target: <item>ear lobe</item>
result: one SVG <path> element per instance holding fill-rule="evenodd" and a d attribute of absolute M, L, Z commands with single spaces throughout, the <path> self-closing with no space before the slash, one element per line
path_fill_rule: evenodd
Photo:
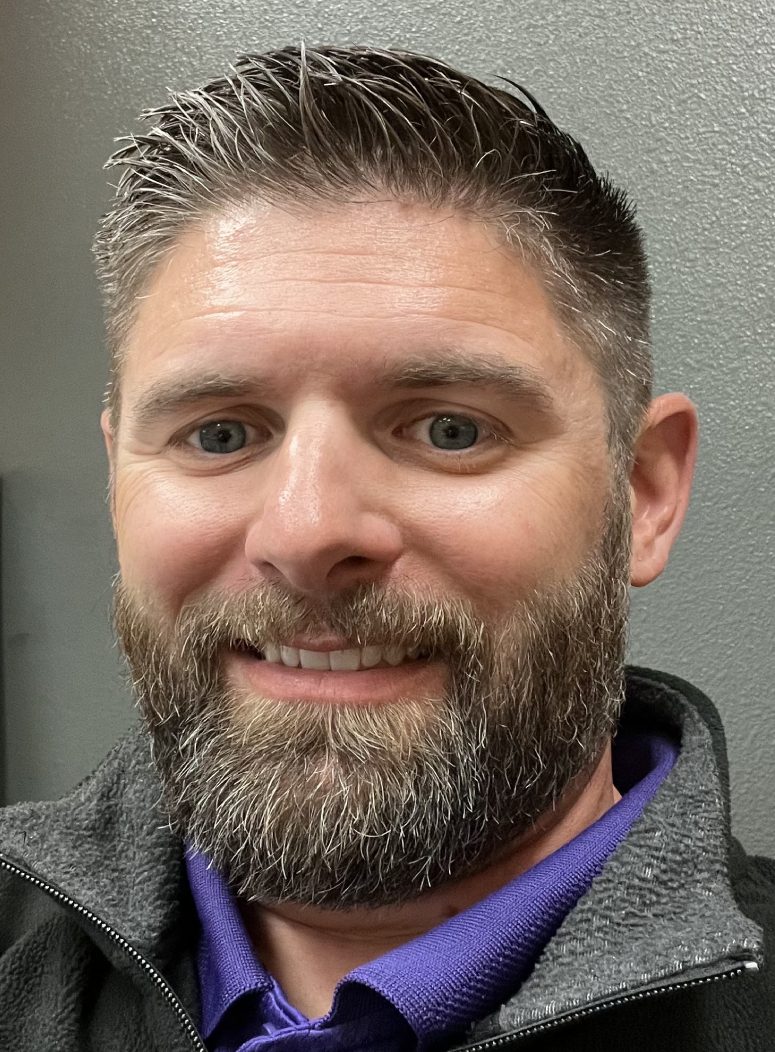
<path fill-rule="evenodd" d="M 110 416 L 109 409 L 104 409 L 100 417 L 100 424 L 103 435 L 109 466 L 109 472 L 108 495 L 114 534 L 116 529 L 115 514 L 115 488 L 114 484 L 115 470 L 115 441 Z"/>
<path fill-rule="evenodd" d="M 695 407 L 687 397 L 681 394 L 667 394 L 652 402 L 635 448 L 635 457 L 630 479 L 632 514 L 631 582 L 633 586 L 644 586 L 658 577 L 667 565 L 669 554 L 683 523 L 689 500 L 696 458 L 698 425 Z"/>
<path fill-rule="evenodd" d="M 110 417 L 110 413 L 108 409 L 103 409 L 100 418 L 100 425 L 108 457 L 109 463 L 112 470 L 113 462 L 113 452 L 114 440 L 112 426 Z"/>

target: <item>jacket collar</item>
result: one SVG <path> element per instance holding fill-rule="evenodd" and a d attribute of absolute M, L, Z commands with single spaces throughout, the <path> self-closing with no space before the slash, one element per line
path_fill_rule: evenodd
<path fill-rule="evenodd" d="M 705 695 L 678 679 L 643 669 L 629 669 L 623 722 L 635 728 L 661 729 L 680 738 L 681 751 L 674 767 L 624 841 L 546 947 L 532 973 L 515 996 L 498 1011 L 473 1027 L 468 1040 L 480 1040 L 508 1032 L 517 1032 L 613 998 L 674 981 L 704 976 L 745 961 L 762 961 L 762 930 L 741 912 L 734 899 L 729 872 L 730 833 L 727 760 L 723 731 L 718 715 Z"/>
<path fill-rule="evenodd" d="M 122 935 L 140 953 L 161 968 L 179 940 L 181 912 L 191 902 L 184 876 L 182 844 L 171 832 L 159 808 L 161 789 L 151 759 L 149 740 L 138 726 L 116 744 L 97 769 L 69 794 L 57 801 L 24 803 L 0 810 L 0 853 L 89 910 Z"/>

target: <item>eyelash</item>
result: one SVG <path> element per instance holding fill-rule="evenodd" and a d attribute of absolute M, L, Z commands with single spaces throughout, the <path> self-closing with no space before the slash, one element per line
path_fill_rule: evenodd
<path fill-rule="evenodd" d="M 473 446 L 458 450 L 445 450 L 434 447 L 428 443 L 422 443 L 423 447 L 433 454 L 448 460 L 455 457 L 462 458 L 473 458 L 477 452 L 482 453 L 490 449 L 493 443 L 506 441 L 507 437 L 504 432 L 476 415 L 448 410 L 441 410 L 423 414 L 401 429 L 406 431 L 426 421 L 447 417 L 455 417 L 473 422 L 477 429 L 477 441 Z"/>
<path fill-rule="evenodd" d="M 461 459 L 473 459 L 477 452 L 482 453 L 490 451 L 493 445 L 508 442 L 510 437 L 506 430 L 498 427 L 476 415 L 446 408 L 429 411 L 416 417 L 397 430 L 405 432 L 423 422 L 448 416 L 460 418 L 474 423 L 478 431 L 477 441 L 473 446 L 458 450 L 445 450 L 436 448 L 428 443 L 418 442 L 428 452 L 444 460 Z M 259 426 L 238 417 L 231 418 L 224 414 L 207 419 L 172 438 L 170 445 L 194 456 L 224 460 L 244 454 L 253 444 L 248 440 L 244 447 L 231 453 L 213 453 L 200 449 L 190 440 L 208 425 L 217 423 L 230 424 L 239 424 L 247 430 L 255 429 Z M 266 430 L 271 431 L 270 425 L 264 424 Z"/>

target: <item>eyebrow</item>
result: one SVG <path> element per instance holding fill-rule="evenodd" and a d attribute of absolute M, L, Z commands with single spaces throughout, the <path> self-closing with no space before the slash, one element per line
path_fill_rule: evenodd
<path fill-rule="evenodd" d="M 154 423 L 161 418 L 166 418 L 211 399 L 230 399 L 254 395 L 259 388 L 268 397 L 270 393 L 268 385 L 257 378 L 239 377 L 229 377 L 220 373 L 207 373 L 188 375 L 183 378 L 157 381 L 149 387 L 132 407 L 129 414 L 135 427 L 141 429 Z"/>
<path fill-rule="evenodd" d="M 456 349 L 410 356 L 390 367 L 383 372 L 383 381 L 389 388 L 406 389 L 432 387 L 466 386 L 491 389 L 505 398 L 520 402 L 530 402 L 543 411 L 552 411 L 555 406 L 555 398 L 547 381 L 533 368 L 525 363 L 511 362 L 497 354 L 472 354 Z"/>
<path fill-rule="evenodd" d="M 390 390 L 441 388 L 456 386 L 488 389 L 508 400 L 531 405 L 540 411 L 551 413 L 555 408 L 555 399 L 549 385 L 537 371 L 525 363 L 511 362 L 496 354 L 483 355 L 452 349 L 410 355 L 377 371 L 373 378 L 374 386 Z M 231 377 L 215 371 L 155 382 L 145 391 L 130 411 L 134 426 L 141 429 L 155 422 L 212 399 L 229 399 L 260 396 L 270 399 L 277 390 L 276 383 L 260 375 Z"/>

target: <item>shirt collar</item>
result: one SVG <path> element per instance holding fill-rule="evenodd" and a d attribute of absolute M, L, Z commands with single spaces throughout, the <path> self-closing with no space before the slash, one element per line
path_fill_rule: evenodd
<path fill-rule="evenodd" d="M 615 778 L 623 798 L 594 824 L 538 864 L 475 905 L 419 937 L 350 972 L 338 984 L 328 1018 L 342 1024 L 362 1010 L 364 990 L 372 991 L 396 1008 L 414 1030 L 421 1048 L 487 1014 L 514 992 L 531 969 L 540 952 L 624 837 L 673 765 L 679 749 L 673 741 L 659 734 L 621 734 L 614 748 Z M 207 1039 L 234 1003 L 250 992 L 282 994 L 255 955 L 236 902 L 224 878 L 197 851 L 189 850 L 185 856 L 189 882 L 202 927 L 198 966 L 202 999 L 202 1032 Z"/>

